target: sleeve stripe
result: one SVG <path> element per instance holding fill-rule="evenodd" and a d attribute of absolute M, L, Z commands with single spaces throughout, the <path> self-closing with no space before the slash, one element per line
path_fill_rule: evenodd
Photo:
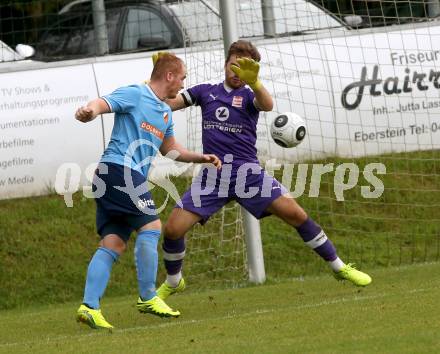
<path fill-rule="evenodd" d="M 99 97 L 105 101 L 110 109 L 110 112 L 113 112 L 113 108 L 111 104 L 107 99 L 107 98 L 103 96 L 104 97 Z"/>
<path fill-rule="evenodd" d="M 182 97 L 184 101 L 185 106 L 187 107 L 191 105 L 188 101 L 185 94 L 183 93 L 181 93 Z"/>
<path fill-rule="evenodd" d="M 194 102 L 192 103 L 196 105 L 198 104 L 196 99 L 192 92 L 191 91 L 187 91 L 189 94 L 191 98 L 191 101 Z"/>
<path fill-rule="evenodd" d="M 190 92 L 186 90 L 187 91 L 182 92 L 182 96 L 186 105 L 187 106 L 191 106 L 195 104 L 196 103 L 194 97 Z"/>

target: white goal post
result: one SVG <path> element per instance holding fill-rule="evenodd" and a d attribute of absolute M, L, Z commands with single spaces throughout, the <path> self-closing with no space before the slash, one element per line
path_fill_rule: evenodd
<path fill-rule="evenodd" d="M 259 221 L 255 217 L 242 207 L 242 214 L 244 222 L 244 229 L 245 235 L 249 277 L 249 281 L 256 283 L 262 283 L 266 280 L 263 251 Z M 220 10 L 222 22 L 223 36 L 224 49 L 225 59 L 229 48 L 234 41 L 239 40 L 237 24 L 235 0 L 220 0 Z"/>

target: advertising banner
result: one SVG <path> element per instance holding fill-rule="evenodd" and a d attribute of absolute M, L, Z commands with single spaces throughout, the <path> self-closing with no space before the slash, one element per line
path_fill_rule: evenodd
<path fill-rule="evenodd" d="M 377 33 L 366 36 L 354 36 L 323 41 L 324 43 L 335 96 L 335 115 L 337 154 L 343 156 L 359 156 L 440 148 L 440 51 L 437 44 L 440 40 L 440 27 L 430 27 L 397 32 Z"/>
<path fill-rule="evenodd" d="M 87 125 L 83 125 L 74 119 L 75 110 L 96 95 L 96 87 L 91 65 L 85 65 L 8 73 L 0 76 L 0 198 L 22 197 L 31 195 L 46 194 L 53 189 L 56 173 L 61 164 L 68 162 L 74 162 L 84 168 L 89 163 L 98 159 L 103 150 L 101 123 L 99 119 Z"/>

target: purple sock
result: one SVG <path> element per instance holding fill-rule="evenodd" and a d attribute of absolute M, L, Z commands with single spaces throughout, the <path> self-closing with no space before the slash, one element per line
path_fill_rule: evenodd
<path fill-rule="evenodd" d="M 303 224 L 296 228 L 301 237 L 306 244 L 311 248 L 322 258 L 327 261 L 334 261 L 337 257 L 336 250 L 332 242 L 328 239 L 326 235 L 319 225 L 317 224 L 309 217 Z"/>
<path fill-rule="evenodd" d="M 167 274 L 172 275 L 176 274 L 180 272 L 182 268 L 183 261 L 185 254 L 185 241 L 184 237 L 175 240 L 164 237 L 164 240 L 162 244 L 164 264 L 167 271 Z"/>

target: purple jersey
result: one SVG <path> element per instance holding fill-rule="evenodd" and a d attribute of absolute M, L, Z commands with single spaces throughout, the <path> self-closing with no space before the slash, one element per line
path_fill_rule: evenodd
<path fill-rule="evenodd" d="M 223 82 L 215 85 L 211 84 L 203 84 L 197 85 L 183 92 L 182 94 L 187 105 L 197 105 L 201 107 L 202 113 L 202 134 L 203 152 L 206 154 L 215 154 L 223 161 L 225 154 L 233 154 L 233 164 L 247 162 L 251 162 L 258 163 L 256 145 L 256 132 L 259 113 L 254 104 L 254 93 L 249 89 L 245 87 L 237 89 L 232 89 L 225 87 Z"/>
<path fill-rule="evenodd" d="M 186 105 L 200 105 L 202 112 L 202 133 L 203 151 L 207 154 L 216 154 L 224 163 L 221 171 L 211 166 L 209 174 L 207 169 L 202 169 L 198 176 L 194 178 L 190 188 L 186 191 L 177 207 L 184 209 L 201 216 L 201 224 L 205 223 L 211 215 L 221 208 L 231 200 L 235 200 L 258 219 L 268 215 L 267 208 L 276 199 L 288 192 L 276 179 L 268 175 L 259 164 L 257 157 L 256 140 L 256 131 L 259 112 L 254 103 L 255 97 L 253 92 L 249 88 L 230 89 L 222 83 L 216 85 L 208 84 L 197 85 L 181 93 Z M 225 155 L 232 155 L 233 161 L 225 161 Z M 229 172 L 225 167 L 229 164 L 233 165 Z"/>

